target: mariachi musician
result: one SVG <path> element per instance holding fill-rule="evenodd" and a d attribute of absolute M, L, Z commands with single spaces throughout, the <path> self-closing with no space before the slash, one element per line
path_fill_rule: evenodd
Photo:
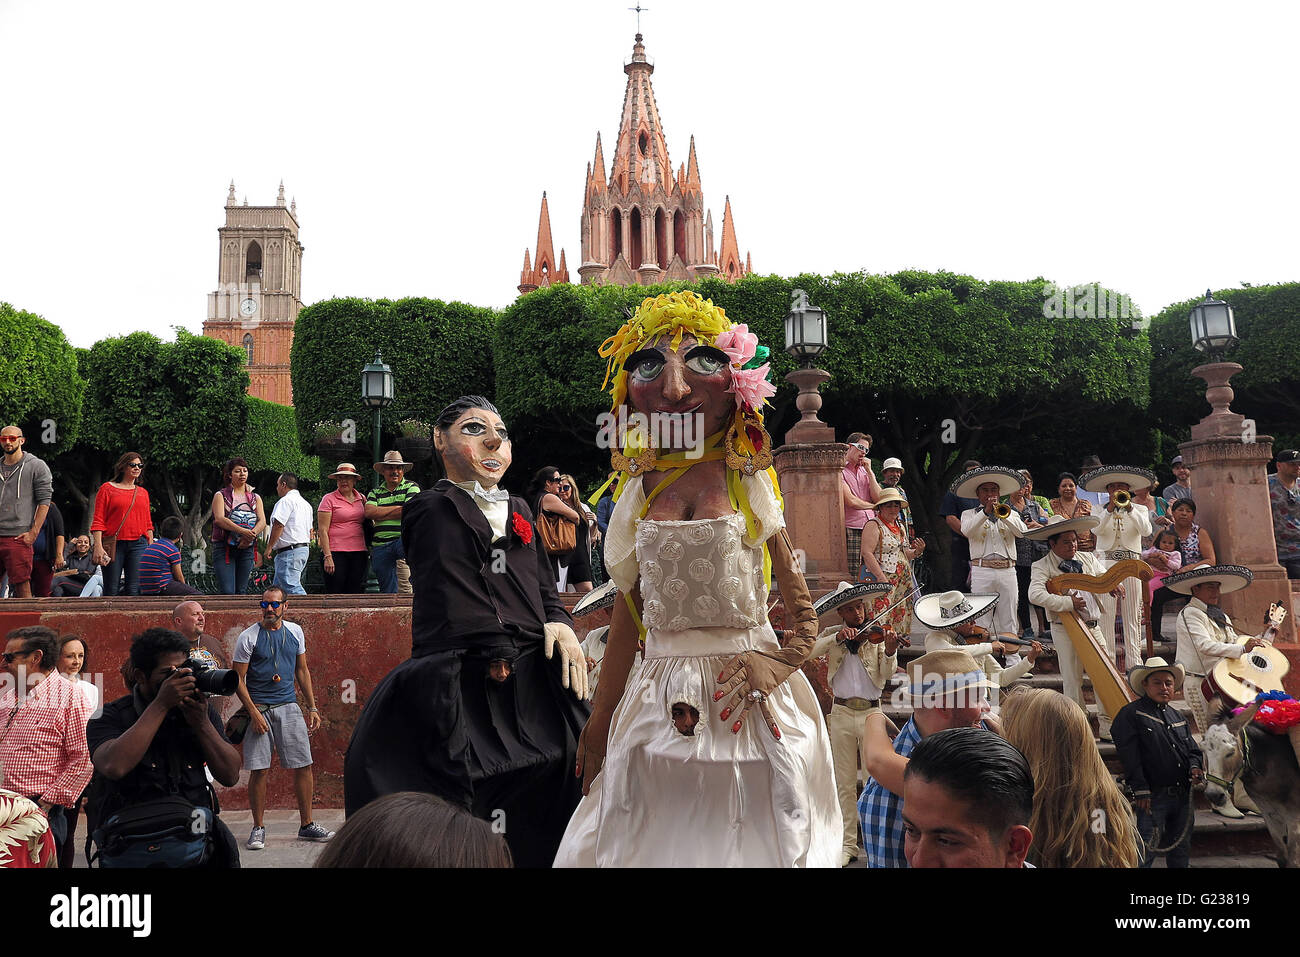
<path fill-rule="evenodd" d="M 1079 475 L 1078 484 L 1088 492 L 1107 493 L 1109 497 L 1095 532 L 1096 553 L 1107 570 L 1119 561 L 1140 559 L 1143 539 L 1153 533 L 1149 509 L 1143 506 L 1134 507 L 1131 501 L 1133 490 L 1149 487 L 1157 481 L 1154 473 L 1142 468 L 1123 466 L 1104 466 Z M 1129 668 L 1134 667 L 1144 661 L 1141 649 L 1143 639 L 1142 612 L 1146 588 L 1143 583 L 1135 579 L 1127 579 L 1116 596 L 1102 596 L 1099 601 L 1101 613 L 1100 626 L 1110 652 L 1116 653 L 1115 624 L 1117 602 L 1123 619 L 1125 660 Z"/>
<path fill-rule="evenodd" d="M 1024 479 L 1019 472 L 1009 468 L 989 466 L 974 469 L 961 475 L 950 489 L 959 498 L 978 498 L 979 506 L 964 511 L 961 518 L 961 534 L 969 541 L 972 592 L 996 595 L 999 599 L 991 626 L 994 632 L 1019 636 L 1022 630 L 1017 618 L 1018 586 L 1015 568 L 1016 540 L 1026 532 L 1026 526 L 1013 508 L 999 502 L 999 497 L 1018 492 Z M 1014 664 L 1021 659 L 1013 648 L 1007 664 Z"/>
<path fill-rule="evenodd" d="M 960 648 L 973 658 L 987 677 L 1003 689 L 1030 671 L 1042 650 L 1042 645 L 1037 641 L 1029 642 L 1029 649 L 1023 658 L 1004 668 L 996 660 L 995 655 L 1005 653 L 1007 647 L 998 635 L 989 633 L 976 624 L 976 619 L 994 609 L 999 599 L 998 595 L 964 594 L 960 590 L 924 596 L 915 603 L 912 616 L 929 629 L 925 643 L 925 653 Z"/>
<path fill-rule="evenodd" d="M 859 757 L 867 715 L 879 709 L 886 685 L 897 669 L 898 635 L 889 627 L 879 629 L 880 641 L 872 641 L 868 628 L 867 598 L 889 594 L 892 586 L 887 582 L 867 582 L 855 584 L 840 582 L 837 588 L 813 604 L 819 618 L 836 610 L 841 621 L 821 630 L 810 654 L 810 660 L 827 655 L 827 671 L 834 702 L 826 718 L 832 754 L 837 793 L 843 820 L 843 838 L 841 866 L 846 866 L 861 855 L 857 793 Z"/>
<path fill-rule="evenodd" d="M 1046 526 L 1026 532 L 1025 538 L 1035 541 L 1046 541 L 1049 553 L 1032 564 L 1028 594 L 1029 602 L 1046 610 L 1053 639 L 1064 694 L 1086 709 L 1082 694 L 1082 668 L 1077 654 L 1062 622 L 1062 614 L 1075 614 L 1078 621 L 1091 632 L 1093 637 L 1113 657 L 1113 628 L 1109 643 L 1099 627 L 1101 612 L 1097 595 L 1087 592 L 1076 592 L 1066 595 L 1053 595 L 1045 588 L 1048 580 L 1066 574 L 1081 574 L 1100 578 L 1106 570 L 1093 552 L 1078 551 L 1079 537 L 1097 526 L 1101 520 L 1095 516 L 1082 516 L 1070 519 L 1052 516 Z M 1099 729 L 1102 740 L 1110 740 L 1111 715 L 1097 695 Z"/>
<path fill-rule="evenodd" d="M 1236 659 L 1255 648 L 1272 643 L 1278 629 L 1271 622 L 1259 636 L 1247 637 L 1236 632 L 1231 621 L 1219 605 L 1221 595 L 1245 588 L 1253 579 L 1253 573 L 1243 565 L 1202 566 L 1167 578 L 1164 585 L 1176 593 L 1190 596 L 1190 600 L 1177 616 L 1177 661 L 1192 677 L 1184 683 L 1183 692 L 1202 733 L 1208 726 L 1208 707 L 1201 689 L 1201 678 L 1209 674 L 1219 662 L 1226 658 Z M 1253 804 L 1241 789 L 1239 780 L 1230 801 L 1213 808 L 1218 814 L 1233 818 L 1243 817 L 1239 808 L 1254 810 Z"/>

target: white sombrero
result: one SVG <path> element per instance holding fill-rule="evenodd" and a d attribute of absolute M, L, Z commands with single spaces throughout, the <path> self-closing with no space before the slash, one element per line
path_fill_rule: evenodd
<path fill-rule="evenodd" d="M 888 582 L 864 582 L 853 584 L 841 581 L 835 590 L 825 595 L 814 603 L 814 609 L 819 617 L 843 605 L 856 600 L 863 599 L 870 595 L 888 593 L 894 587 Z"/>
<path fill-rule="evenodd" d="M 1155 473 L 1139 467 L 1121 466 L 1104 466 L 1079 475 L 1077 482 L 1078 486 L 1090 492 L 1105 492 L 1107 484 L 1118 483 L 1128 484 L 1131 492 L 1154 486 L 1158 481 Z"/>
<path fill-rule="evenodd" d="M 575 619 L 605 608 L 611 607 L 617 598 L 618 590 L 615 582 L 611 580 L 601 586 L 586 593 L 575 605 L 571 614 Z"/>
<path fill-rule="evenodd" d="M 995 466 L 987 466 L 965 472 L 957 478 L 951 487 L 951 491 L 960 498 L 976 498 L 978 486 L 991 482 L 997 484 L 999 495 L 1009 495 L 1019 490 L 1024 485 L 1024 480 L 1020 473 L 1013 469 Z"/>
<path fill-rule="evenodd" d="M 1048 524 L 1041 528 L 1028 530 L 1019 537 L 1035 541 L 1045 541 L 1049 538 L 1071 531 L 1080 534 L 1095 528 L 1100 524 L 1100 518 L 1092 516 L 1081 516 L 1069 519 L 1054 515 L 1049 517 Z"/>
<path fill-rule="evenodd" d="M 1212 582 L 1219 582 L 1222 595 L 1247 587 L 1253 581 L 1253 574 L 1249 568 L 1239 565 L 1220 564 L 1212 566 L 1203 566 L 1167 577 L 1164 582 L 1165 587 L 1178 594 L 1191 595 L 1192 586 Z"/>
<path fill-rule="evenodd" d="M 1144 694 L 1143 683 L 1149 675 L 1161 671 L 1168 671 L 1173 674 L 1175 681 L 1175 692 L 1182 687 L 1186 676 L 1183 666 L 1176 663 L 1171 665 L 1160 657 L 1152 657 L 1147 660 L 1145 664 L 1133 668 L 1129 673 L 1129 682 L 1134 691 L 1140 695 Z"/>
<path fill-rule="evenodd" d="M 979 616 L 993 608 L 999 599 L 996 594 L 976 594 L 968 595 L 956 590 L 924 596 L 916 601 L 913 610 L 913 616 L 925 626 L 937 629 L 948 629 Z"/>

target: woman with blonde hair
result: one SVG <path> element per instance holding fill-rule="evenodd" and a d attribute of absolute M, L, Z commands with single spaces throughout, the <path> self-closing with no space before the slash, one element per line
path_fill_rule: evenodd
<path fill-rule="evenodd" d="M 1007 740 L 1024 754 L 1031 767 L 1036 788 L 1030 829 L 1035 837 L 1027 859 L 1036 866 L 1048 868 L 1104 867 L 1109 868 L 1136 868 L 1139 864 L 1139 838 L 1133 811 L 1104 764 L 1092 735 L 1085 711 L 1074 701 L 1050 689 L 1028 689 L 1005 697 L 1002 712 Z"/>

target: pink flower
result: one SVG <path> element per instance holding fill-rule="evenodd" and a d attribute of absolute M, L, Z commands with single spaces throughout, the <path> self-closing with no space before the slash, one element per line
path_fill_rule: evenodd
<path fill-rule="evenodd" d="M 738 324 L 733 328 L 718 334 L 714 342 L 714 347 L 727 354 L 733 366 L 739 368 L 752 359 L 755 354 L 758 342 L 757 335 L 749 332 L 746 324 Z"/>
<path fill-rule="evenodd" d="M 742 409 L 758 410 L 764 404 L 766 399 L 776 394 L 776 388 L 766 380 L 770 367 L 770 362 L 759 367 L 747 370 L 733 370 L 732 383 L 728 390 L 736 395 L 737 406 Z"/>

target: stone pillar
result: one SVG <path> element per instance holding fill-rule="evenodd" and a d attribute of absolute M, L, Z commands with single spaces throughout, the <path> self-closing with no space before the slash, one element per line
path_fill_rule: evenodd
<path fill-rule="evenodd" d="M 1191 440 L 1180 445 L 1184 461 L 1192 470 L 1192 493 L 1197 505 L 1196 521 L 1211 532 L 1218 563 L 1243 565 L 1251 569 L 1255 579 L 1250 587 L 1224 596 L 1221 604 L 1241 634 L 1257 634 L 1262 628 L 1266 609 L 1275 600 L 1291 611 L 1290 590 L 1285 571 L 1277 562 L 1267 481 L 1267 465 L 1273 457 L 1272 436 L 1258 435 L 1252 443 L 1244 441 L 1244 417 L 1228 408 L 1234 394 L 1228 380 L 1243 367 L 1231 362 L 1216 362 L 1197 367 L 1191 373 L 1207 383 L 1206 397 L 1212 407 L 1211 413 L 1191 429 Z M 1289 614 L 1277 642 L 1292 662 L 1291 676 L 1297 676 L 1300 655 L 1294 618 Z M 1289 690 L 1296 691 L 1292 681 L 1288 681 Z"/>
<path fill-rule="evenodd" d="M 796 404 L 802 414 L 801 420 L 787 432 L 784 445 L 774 452 L 774 461 L 785 502 L 785 517 L 791 540 L 805 557 L 805 577 L 815 599 L 833 588 L 842 580 L 851 580 L 847 562 L 846 543 L 840 487 L 848 446 L 834 441 L 834 430 L 817 417 L 822 402 L 816 388 L 831 377 L 821 369 L 799 369 L 785 377 L 800 389 Z"/>

